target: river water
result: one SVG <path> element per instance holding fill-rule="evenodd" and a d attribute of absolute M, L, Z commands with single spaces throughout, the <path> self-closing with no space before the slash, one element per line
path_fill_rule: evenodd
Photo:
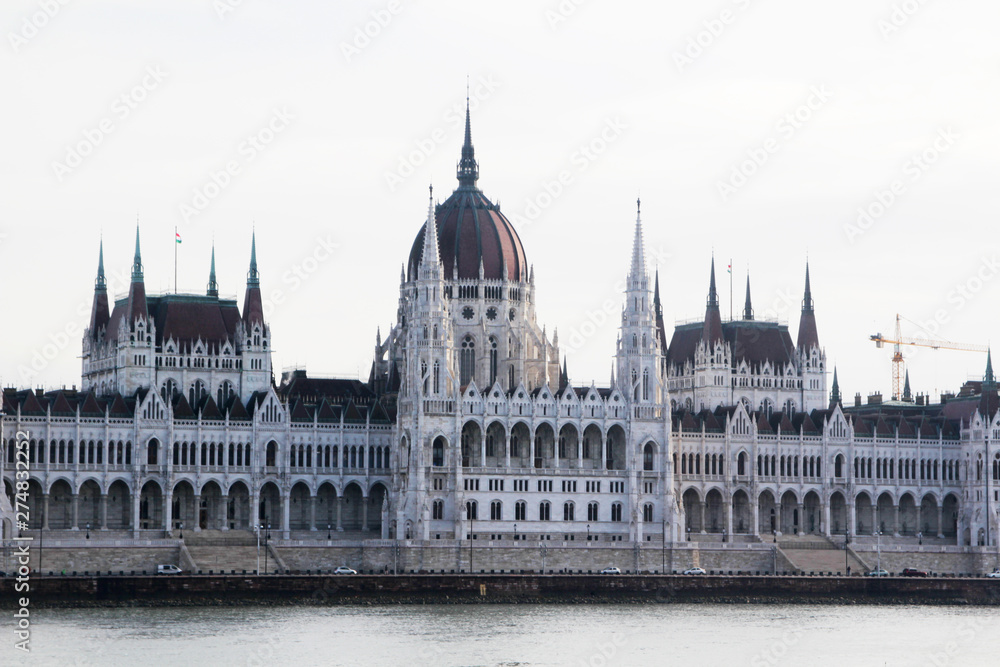
<path fill-rule="evenodd" d="M 57 665 L 61 667 L 160 665 L 323 665 L 412 667 L 461 665 L 523 667 L 560 665 L 596 667 L 650 665 L 805 665 L 809 667 L 884 665 L 1000 665 L 1000 607 L 660 604 L 523 605 L 431 605 L 332 607 L 225 607 L 41 610 L 32 613 L 31 654 L 13 649 L 13 623 L 0 636 L 0 665 Z"/>

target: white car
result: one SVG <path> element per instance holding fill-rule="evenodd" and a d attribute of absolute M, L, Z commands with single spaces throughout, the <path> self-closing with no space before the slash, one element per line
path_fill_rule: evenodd
<path fill-rule="evenodd" d="M 995 571 L 986 574 L 987 577 L 992 578 L 1000 578 L 1000 570 L 993 570 Z"/>
<path fill-rule="evenodd" d="M 876 577 L 888 577 L 889 573 L 883 569 L 875 569 L 877 570 L 872 570 L 865 573 L 865 576 Z"/>
<path fill-rule="evenodd" d="M 178 574 L 182 573 L 182 569 L 175 565 L 169 564 L 162 564 L 157 566 L 157 574 Z"/>
<path fill-rule="evenodd" d="M 707 574 L 705 569 L 698 567 L 694 567 L 684 570 L 683 575 L 703 575 Z"/>
<path fill-rule="evenodd" d="M 339 575 L 354 575 L 358 574 L 356 570 L 345 566 L 341 566 L 334 569 L 334 574 Z"/>
<path fill-rule="evenodd" d="M 617 567 L 607 567 L 600 571 L 600 574 L 610 575 L 613 574 L 621 574 L 621 570 Z"/>

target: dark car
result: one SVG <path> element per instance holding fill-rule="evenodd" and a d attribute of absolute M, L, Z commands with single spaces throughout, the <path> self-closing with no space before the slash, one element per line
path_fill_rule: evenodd
<path fill-rule="evenodd" d="M 913 568 L 906 568 L 901 571 L 901 576 L 908 577 L 928 577 L 928 572 Z"/>

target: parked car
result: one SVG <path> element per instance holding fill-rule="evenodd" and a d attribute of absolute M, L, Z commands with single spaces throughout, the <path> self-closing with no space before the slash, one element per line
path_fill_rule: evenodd
<path fill-rule="evenodd" d="M 345 566 L 339 566 L 334 570 L 334 574 L 339 575 L 354 575 L 358 574 L 356 570 Z"/>
<path fill-rule="evenodd" d="M 865 576 L 878 577 L 888 577 L 889 573 L 883 569 L 876 569 L 865 572 Z"/>
<path fill-rule="evenodd" d="M 610 566 L 612 567 L 607 567 L 600 571 L 600 574 L 608 575 L 621 574 L 621 570 L 617 567 Z"/>
<path fill-rule="evenodd" d="M 683 570 L 683 574 L 688 575 L 703 575 L 707 574 L 705 569 L 698 567 L 694 567 Z"/>
<path fill-rule="evenodd" d="M 906 568 L 902 570 L 901 575 L 905 577 L 928 577 L 928 572 L 924 571 L 914 568 Z"/>
<path fill-rule="evenodd" d="M 995 570 L 991 572 L 986 574 L 987 577 L 992 578 L 1000 578 L 1000 569 L 995 569 Z"/>
<path fill-rule="evenodd" d="M 178 574 L 182 573 L 182 569 L 175 565 L 169 564 L 161 564 L 157 566 L 157 574 Z"/>

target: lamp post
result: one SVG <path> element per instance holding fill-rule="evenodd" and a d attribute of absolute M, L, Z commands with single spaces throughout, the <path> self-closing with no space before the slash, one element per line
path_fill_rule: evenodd
<path fill-rule="evenodd" d="M 260 526 L 256 525 L 254 527 L 254 531 L 256 539 L 257 549 L 257 565 L 256 572 L 259 576 L 260 572 Z"/>
<path fill-rule="evenodd" d="M 266 525 L 264 545 L 265 557 L 265 566 L 264 571 L 267 572 L 268 568 L 268 541 L 270 537 L 270 525 L 268 522 Z"/>
<path fill-rule="evenodd" d="M 588 542 L 591 541 L 590 528 L 590 524 L 587 524 L 587 540 Z"/>
<path fill-rule="evenodd" d="M 880 537 L 883 531 L 879 530 L 876 531 L 877 543 L 877 565 L 876 572 L 877 576 L 881 577 L 880 552 Z"/>
<path fill-rule="evenodd" d="M 90 535 L 89 535 L 91 523 L 90 525 L 89 521 L 86 525 L 86 539 L 90 540 Z"/>
<path fill-rule="evenodd" d="M 514 541 L 518 541 L 517 529 L 517 525 L 516 522 L 513 526 L 514 532 Z"/>
<path fill-rule="evenodd" d="M 329 542 L 332 538 L 331 528 L 332 528 L 331 524 L 328 523 L 328 532 L 327 539 Z"/>
<path fill-rule="evenodd" d="M 850 540 L 849 531 L 848 529 L 845 533 L 845 572 L 848 577 L 850 575 L 849 556 L 849 544 Z"/>
<path fill-rule="evenodd" d="M 665 566 L 666 538 L 666 523 L 665 518 L 661 521 L 662 527 L 661 538 L 662 542 L 661 555 L 661 572 L 666 573 Z"/>
<path fill-rule="evenodd" d="M 179 522 L 179 539 L 183 541 L 183 522 Z"/>

